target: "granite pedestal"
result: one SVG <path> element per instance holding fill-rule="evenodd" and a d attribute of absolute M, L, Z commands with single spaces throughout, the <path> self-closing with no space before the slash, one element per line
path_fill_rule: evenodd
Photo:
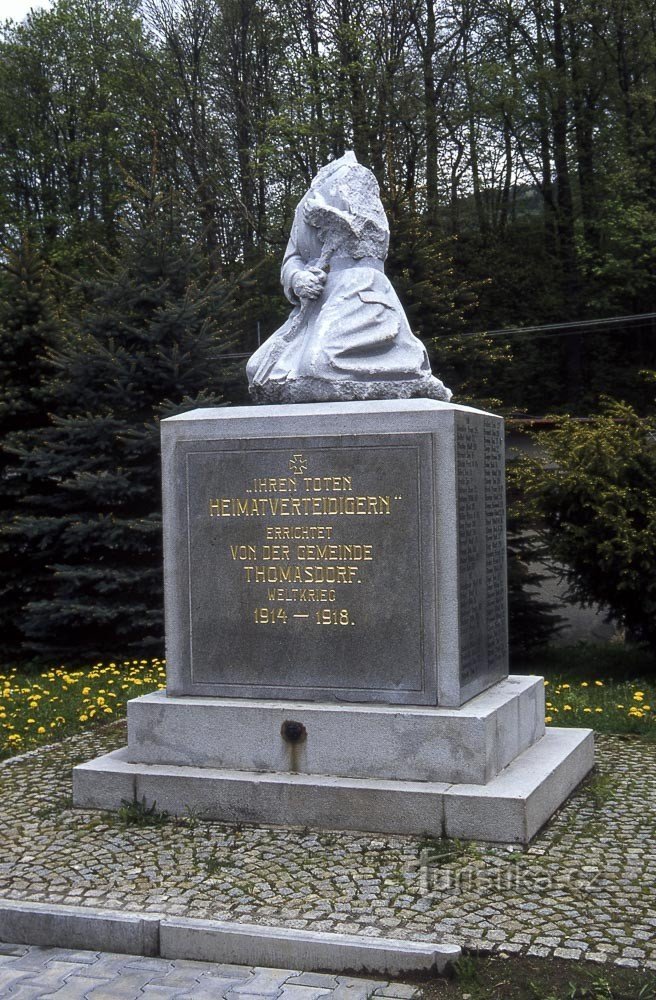
<path fill-rule="evenodd" d="M 114 808 L 136 795 L 178 814 L 192 808 L 214 819 L 527 842 L 590 769 L 594 758 L 589 730 L 544 730 L 543 680 L 508 676 L 503 451 L 503 421 L 481 411 L 429 399 L 195 410 L 162 423 L 167 664 L 167 690 L 129 703 L 127 748 L 74 769 L 74 798 L 78 805 Z"/>

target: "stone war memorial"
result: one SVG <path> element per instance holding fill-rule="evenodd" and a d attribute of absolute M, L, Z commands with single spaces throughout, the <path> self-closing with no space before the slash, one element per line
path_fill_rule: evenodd
<path fill-rule="evenodd" d="M 283 290 L 294 307 L 287 322 L 258 349 L 246 367 L 254 406 L 196 410 L 162 422 L 167 666 L 167 689 L 129 702 L 127 747 L 74 768 L 74 801 L 77 806 L 117 809 L 124 800 L 144 801 L 166 811 L 226 821 L 527 843 L 593 767 L 592 731 L 545 727 L 543 678 L 508 674 L 503 419 L 450 401 L 451 393 L 431 372 L 425 348 L 414 335 L 383 268 L 390 236 L 375 177 L 349 153 L 321 170 L 298 206 L 282 269 Z"/>

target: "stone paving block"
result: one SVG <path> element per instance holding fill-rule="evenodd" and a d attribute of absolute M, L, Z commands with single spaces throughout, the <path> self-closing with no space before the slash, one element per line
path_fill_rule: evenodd
<path fill-rule="evenodd" d="M 242 984 L 238 984 L 232 988 L 231 993 L 237 994 L 262 995 L 276 994 L 292 975 L 298 974 L 299 970 L 294 970 L 256 967 L 251 977 Z"/>
<path fill-rule="evenodd" d="M 46 967 L 47 963 L 55 958 L 56 950 L 45 948 L 38 946 L 27 948 L 27 950 L 24 954 L 12 962 L 12 968 L 26 972 L 43 971 Z"/>
<path fill-rule="evenodd" d="M 278 1000 L 316 1000 L 320 997 L 329 995 L 331 991 L 325 987 L 293 986 L 285 984 L 278 996 Z"/>
<path fill-rule="evenodd" d="M 200 969 L 188 968 L 175 968 L 163 975 L 159 973 L 153 973 L 150 985 L 171 988 L 178 987 L 179 990 L 189 990 L 199 983 L 203 975 L 204 970 Z M 141 969 L 138 971 L 146 971 Z"/>
<path fill-rule="evenodd" d="M 403 998 L 403 1000 L 411 1000 L 418 992 L 418 987 L 395 982 L 375 990 L 373 995 L 396 999 Z"/>
<path fill-rule="evenodd" d="M 559 958 L 576 960 L 581 957 L 581 951 L 577 949 L 559 947 L 554 950 L 554 957 Z"/>
<path fill-rule="evenodd" d="M 206 991 L 210 990 L 215 991 L 215 996 L 225 995 L 229 992 L 233 991 L 235 987 L 244 984 L 244 980 L 227 977 L 216 976 L 213 972 L 208 972 L 201 977 L 199 984 L 197 988 Z M 208 963 L 209 970 L 213 967 Z"/>
<path fill-rule="evenodd" d="M 133 957 L 130 961 L 126 961 L 125 966 L 126 969 L 142 971 L 149 970 L 156 974 L 164 974 L 168 972 L 178 964 L 171 960 L 154 957 L 144 958 L 146 957 Z"/>
<path fill-rule="evenodd" d="M 53 953 L 53 960 L 82 965 L 90 965 L 98 961 L 102 952 L 85 950 L 71 950 L 70 949 L 50 949 Z"/>
<path fill-rule="evenodd" d="M 207 967 L 207 975 L 239 979 L 245 980 L 253 973 L 254 969 L 250 966 L 226 963 L 211 964 L 205 963 Z M 175 960 L 175 965 L 179 965 L 179 960 Z"/>
<path fill-rule="evenodd" d="M 106 980 L 93 979 L 82 975 L 71 978 L 57 991 L 47 995 L 47 1000 L 84 1000 L 91 991 L 106 984 Z"/>
<path fill-rule="evenodd" d="M 334 989 L 337 985 L 337 977 L 332 975 L 310 972 L 289 978 L 287 986 L 312 986 L 321 988 Z"/>
<path fill-rule="evenodd" d="M 281 991 L 279 990 L 275 992 L 260 994 L 242 993 L 236 994 L 231 990 L 224 994 L 224 996 L 227 1000 L 247 1000 L 262 1000 L 262 998 L 267 998 L 267 1000 L 276 1000 Z"/>
<path fill-rule="evenodd" d="M 91 976 L 92 978 L 105 979 L 112 979 L 124 972 L 140 971 L 142 967 L 138 966 L 136 970 L 130 967 L 132 962 L 135 960 L 134 956 L 110 953 L 102 954 L 96 962 L 84 967 L 73 973 L 75 975 Z M 143 972 L 150 971 L 150 978 L 154 974 L 151 970 L 143 969 Z"/>
<path fill-rule="evenodd" d="M 21 984 L 7 996 L 9 1000 L 42 1000 L 45 995 L 42 988 L 28 984 Z"/>
<path fill-rule="evenodd" d="M 549 956 L 551 951 L 549 947 L 538 945 L 533 945 L 528 948 L 527 953 L 529 956 L 533 956 L 543 958 Z"/>
<path fill-rule="evenodd" d="M 0 942 L 0 956 L 15 957 L 21 957 L 26 954 L 29 949 L 29 945 L 23 945 L 4 942 Z"/>
<path fill-rule="evenodd" d="M 150 981 L 152 973 L 145 971 L 141 973 L 131 971 L 122 975 L 117 976 L 94 989 L 89 995 L 90 1000 L 134 1000 L 140 993 L 145 985 Z"/>
<path fill-rule="evenodd" d="M 180 996 L 180 989 L 173 987 L 169 988 L 147 984 L 140 995 L 148 998 L 148 1000 L 172 1000 Z"/>
<path fill-rule="evenodd" d="M 22 970 L 4 966 L 0 968 L 0 996 L 8 994 L 10 989 L 23 980 L 27 979 L 30 974 L 29 970 Z"/>
<path fill-rule="evenodd" d="M 210 988 L 205 987 L 201 984 L 193 993 L 183 993 L 179 992 L 176 996 L 175 1000 L 221 1000 L 229 995 L 224 991 L 219 988 L 210 987 Z M 240 999 L 243 1000 L 243 994 Z"/>
<path fill-rule="evenodd" d="M 409 1000 L 405 995 L 393 994 L 386 994 L 387 1000 Z M 420 995 L 419 991 L 416 988 L 411 995 L 413 997 L 419 997 Z"/>
<path fill-rule="evenodd" d="M 377 984 L 373 983 L 369 983 L 365 980 L 361 980 L 338 985 L 334 991 L 330 994 L 332 1000 L 367 1000 L 371 996 Z"/>
<path fill-rule="evenodd" d="M 82 967 L 70 963 L 66 963 L 52 960 L 45 967 L 38 971 L 34 970 L 29 975 L 29 984 L 40 988 L 44 994 L 55 991 L 60 988 L 71 975 L 74 972 Z M 82 968 L 88 969 L 88 966 Z"/>

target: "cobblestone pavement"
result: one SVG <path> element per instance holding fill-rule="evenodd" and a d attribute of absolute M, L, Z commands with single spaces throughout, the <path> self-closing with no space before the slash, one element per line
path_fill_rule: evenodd
<path fill-rule="evenodd" d="M 53 1000 L 117 1000 L 221 1000 L 317 1000 L 320 996 L 332 1000 L 366 1000 L 370 997 L 383 997 L 387 1000 L 409 1000 L 418 994 L 418 988 L 400 983 L 287 970 L 156 958 L 142 958 L 128 955 L 5 944 L 0 944 L 0 996 L 12 1000 L 38 1000 L 43 997 Z"/>
<path fill-rule="evenodd" d="M 527 849 L 372 835 L 228 826 L 191 815 L 156 827 L 124 826 L 116 814 L 71 809 L 71 766 L 125 743 L 125 727 L 118 725 L 100 733 L 83 735 L 0 764 L 0 897 L 89 906 L 418 940 L 440 938 L 473 949 L 611 962 L 630 967 L 656 969 L 656 745 L 631 737 L 599 737 L 598 769 Z"/>

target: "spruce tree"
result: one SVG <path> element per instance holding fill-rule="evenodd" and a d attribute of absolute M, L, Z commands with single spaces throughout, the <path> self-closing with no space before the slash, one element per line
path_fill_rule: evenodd
<path fill-rule="evenodd" d="M 161 417 L 200 405 L 218 405 L 224 367 L 217 355 L 226 344 L 220 322 L 228 307 L 229 295 L 221 281 L 209 279 L 197 249 L 186 241 L 171 211 L 156 203 L 147 225 L 125 238 L 123 248 L 111 272 L 100 276 L 87 291 L 91 307 L 71 328 L 63 348 L 55 355 L 57 410 L 48 429 L 21 449 L 21 476 L 29 488 L 23 516 L 14 525 L 19 544 L 40 550 L 49 572 L 44 587 L 27 602 L 22 624 L 26 649 L 39 658 L 60 657 L 70 661 L 161 652 L 163 644 L 162 571 L 158 421 Z"/>
<path fill-rule="evenodd" d="M 17 655 L 20 648 L 20 626 L 21 610 L 35 586 L 35 577 L 40 576 L 40 560 L 34 552 L 24 547 L 17 549 L 10 532 L 11 521 L 22 511 L 22 485 L 15 448 L 29 435 L 47 422 L 48 389 L 47 385 L 49 369 L 46 354 L 57 342 L 60 326 L 51 292 L 49 275 L 39 252 L 24 234 L 17 245 L 6 249 L 0 277 L 0 630 L 0 654 L 6 659 Z"/>

